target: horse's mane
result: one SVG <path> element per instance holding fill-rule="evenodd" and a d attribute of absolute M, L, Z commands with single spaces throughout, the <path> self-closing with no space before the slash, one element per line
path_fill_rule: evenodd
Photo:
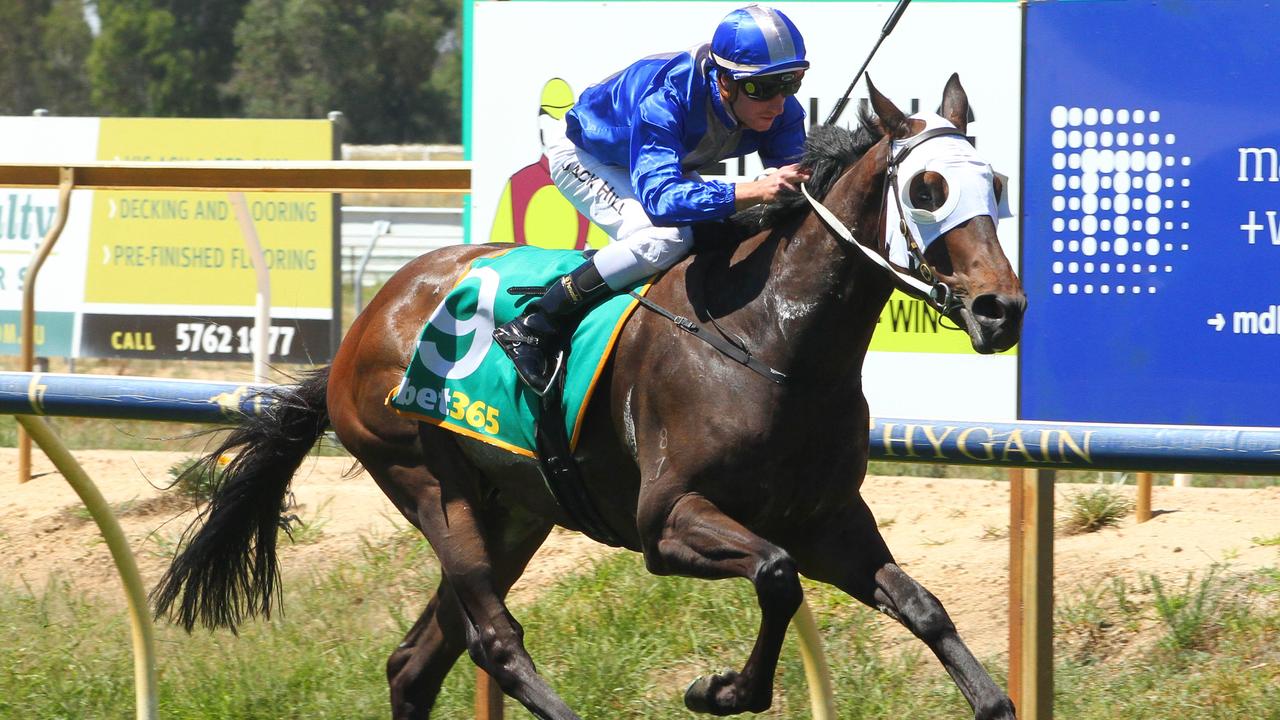
<path fill-rule="evenodd" d="M 819 125 L 812 128 L 806 139 L 801 164 L 810 170 L 811 178 L 806 184 L 811 195 L 818 199 L 824 198 L 847 168 L 859 160 L 883 135 L 876 128 L 870 110 L 864 107 L 859 114 L 859 126 L 854 130 L 832 125 Z M 722 246 L 727 243 L 733 244 L 804 215 L 809 206 L 801 193 L 788 193 L 774 203 L 752 207 L 737 213 L 725 221 L 699 223 L 694 226 L 696 242 L 699 248 Z"/>

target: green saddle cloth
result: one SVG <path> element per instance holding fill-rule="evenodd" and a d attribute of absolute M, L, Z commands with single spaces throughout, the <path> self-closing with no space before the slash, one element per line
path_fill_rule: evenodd
<path fill-rule="evenodd" d="M 515 318 L 534 297 L 509 294 L 508 288 L 524 286 L 544 287 L 581 264 L 584 254 L 573 250 L 551 250 L 524 245 L 473 260 L 442 304 L 434 310 L 424 327 L 403 380 L 386 401 L 394 410 L 526 456 L 536 457 L 535 423 L 539 413 L 539 397 L 520 381 L 511 362 L 492 337 L 493 328 Z M 626 319 L 637 301 L 624 291 L 591 308 L 572 335 L 564 385 L 563 412 L 571 447 L 576 446 L 586 405 Z M 634 288 L 640 295 L 648 291 L 648 284 Z"/>

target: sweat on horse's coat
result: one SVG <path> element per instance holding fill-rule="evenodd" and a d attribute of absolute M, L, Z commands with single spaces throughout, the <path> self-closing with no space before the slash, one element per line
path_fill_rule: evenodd
<path fill-rule="evenodd" d="M 762 614 L 754 648 L 741 670 L 699 677 L 685 693 L 688 708 L 719 715 L 764 710 L 771 705 L 775 671 L 787 625 L 802 599 L 799 574 L 828 583 L 898 620 L 934 651 L 980 720 L 1014 720 L 1013 704 L 966 647 L 940 602 L 897 566 L 859 492 L 868 461 L 869 415 L 862 387 L 862 364 L 881 309 L 893 290 L 889 276 L 835 238 L 811 212 L 763 209 L 739 218 L 727 242 L 673 266 L 647 296 L 685 317 L 714 320 L 729 333 L 749 339 L 753 354 L 788 376 L 785 384 L 771 383 L 681 332 L 655 313 L 637 313 L 626 323 L 587 414 L 576 453 L 590 500 L 626 547 L 643 553 L 650 572 L 715 579 L 737 577 L 752 581 Z M 554 524 L 573 526 L 542 484 L 533 461 L 389 412 L 382 403 L 388 388 L 398 382 L 425 315 L 447 292 L 458 267 L 501 248 L 463 245 L 439 250 L 411 262 L 387 283 L 349 330 L 331 366 L 281 395 L 269 419 L 246 419 L 209 458 L 240 449 L 209 506 L 155 593 L 157 613 L 172 612 L 182 625 L 234 626 L 247 615 L 268 614 L 277 593 L 274 537 L 289 479 L 327 422 L 405 517 L 425 534 L 439 558 L 443 577 L 434 597 L 386 664 L 394 718 L 427 718 L 449 670 L 464 651 L 510 695 L 543 720 L 579 718 L 537 672 L 504 598 Z M 964 326 L 978 352 L 1002 351 L 1017 342 L 1026 298 L 1000 246 L 993 219 L 983 215 L 958 224 L 926 249 L 926 259 L 959 301 L 951 318 Z M 889 142 L 915 136 L 924 124 L 907 117 L 868 82 L 876 130 L 853 136 L 830 131 L 832 141 L 855 150 L 852 164 L 835 170 L 824 202 L 866 247 L 882 248 Z M 956 75 L 944 89 L 941 115 L 963 132 L 969 103 Z M 920 178 L 921 191 L 936 195 L 946 189 L 926 171 Z M 936 377 L 935 392 L 968 379 Z"/>

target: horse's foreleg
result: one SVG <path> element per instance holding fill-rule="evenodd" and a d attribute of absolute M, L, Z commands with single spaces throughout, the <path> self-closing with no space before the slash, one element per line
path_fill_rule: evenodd
<path fill-rule="evenodd" d="M 855 598 L 897 620 L 925 643 L 942 663 L 974 710 L 976 720 L 1015 720 L 1014 707 L 1006 693 L 997 686 L 960 637 L 952 621 L 940 601 L 896 564 L 876 525 L 873 515 L 860 499 L 814 546 L 801 553 L 802 568 L 807 576 L 834 584 Z"/>
<path fill-rule="evenodd" d="M 772 703 L 773 684 L 778 658 L 789 622 L 802 601 L 802 591 L 794 561 L 784 550 L 766 541 L 726 515 L 701 495 L 690 494 L 682 497 L 675 503 L 655 537 L 645 539 L 645 555 L 648 568 L 656 574 L 676 574 L 709 579 L 743 577 L 753 581 L 763 615 L 754 648 L 742 671 L 700 677 L 686 690 L 685 703 L 690 710 L 718 715 L 765 711 Z"/>

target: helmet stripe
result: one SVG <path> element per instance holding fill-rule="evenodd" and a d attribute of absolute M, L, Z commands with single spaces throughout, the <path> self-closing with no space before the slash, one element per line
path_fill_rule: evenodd
<path fill-rule="evenodd" d="M 777 62 L 795 57 L 796 51 L 794 42 L 788 29 L 776 12 L 753 4 L 745 8 L 754 20 L 764 39 L 772 62 Z"/>
<path fill-rule="evenodd" d="M 736 63 L 726 59 L 713 52 L 709 54 L 717 65 L 733 72 L 755 73 L 767 66 Z"/>

